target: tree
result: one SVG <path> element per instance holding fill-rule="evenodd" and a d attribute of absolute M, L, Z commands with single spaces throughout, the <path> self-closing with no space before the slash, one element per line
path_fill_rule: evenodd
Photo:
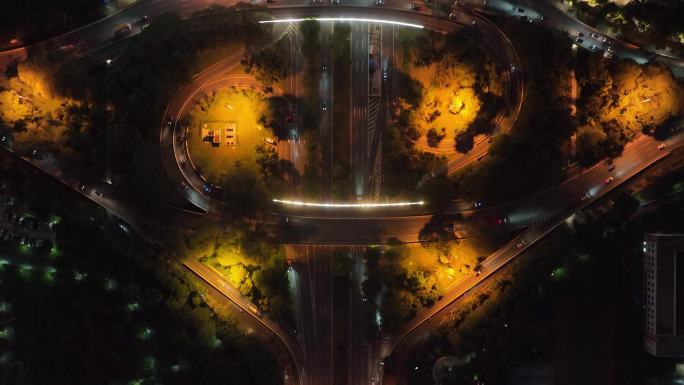
<path fill-rule="evenodd" d="M 445 130 L 445 128 L 441 128 L 441 131 L 439 132 L 433 127 L 431 127 L 428 131 L 426 137 L 427 135 L 427 141 L 429 146 L 434 148 L 438 146 L 438 145 L 441 141 L 446 135 Z"/>
<path fill-rule="evenodd" d="M 455 144 L 457 152 L 466 153 L 473 149 L 474 145 L 474 139 L 473 135 L 470 130 L 460 131 L 456 136 Z"/>
<path fill-rule="evenodd" d="M 277 46 L 264 49 L 248 57 L 243 58 L 240 63 L 245 67 L 245 72 L 249 74 L 254 73 L 255 78 L 267 86 L 276 83 L 288 75 L 288 68 L 286 60 Z"/>
<path fill-rule="evenodd" d="M 262 208 L 266 203 L 267 199 L 267 195 L 262 183 L 261 184 L 254 172 L 244 167 L 234 168 L 229 175 L 221 180 L 219 194 L 222 200 L 228 202 L 233 210 L 240 214 L 250 214 Z"/>
<path fill-rule="evenodd" d="M 584 166 L 588 166 L 594 163 L 603 157 L 604 153 L 601 145 L 607 138 L 606 134 L 599 128 L 589 125 L 581 128 L 577 134 L 576 141 L 576 156 L 578 161 Z"/>
<path fill-rule="evenodd" d="M 268 146 L 260 144 L 255 147 L 256 162 L 259 166 L 261 174 L 264 180 L 274 176 L 278 177 L 280 176 L 279 161 L 278 155 L 276 151 L 272 146 Z"/>
<path fill-rule="evenodd" d="M 423 96 L 423 87 L 420 82 L 404 72 L 397 69 L 394 73 L 395 79 L 397 86 L 397 97 L 402 99 L 409 104 L 415 109 L 421 104 Z"/>
<path fill-rule="evenodd" d="M 304 56 L 308 58 L 318 55 L 320 51 L 319 35 L 320 31 L 320 25 L 319 21 L 315 20 L 306 20 L 299 24 L 300 31 L 303 37 L 302 48 L 302 52 Z"/>
<path fill-rule="evenodd" d="M 349 277 L 352 268 L 354 263 L 353 259 L 346 253 L 341 251 L 335 251 L 331 253 L 331 263 L 330 267 L 332 275 L 338 277 Z"/>

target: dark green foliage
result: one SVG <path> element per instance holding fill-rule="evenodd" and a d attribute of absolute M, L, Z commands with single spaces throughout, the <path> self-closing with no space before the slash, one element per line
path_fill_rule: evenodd
<path fill-rule="evenodd" d="M 335 251 L 330 254 L 331 262 L 331 272 L 333 276 L 337 277 L 341 277 L 348 278 L 354 263 L 353 259 L 347 253 L 339 251 Z"/>
<path fill-rule="evenodd" d="M 443 127 L 439 132 L 433 127 L 428 130 L 427 135 L 427 141 L 429 146 L 432 147 L 437 147 L 441 141 L 446 135 L 445 130 Z"/>
<path fill-rule="evenodd" d="M 245 72 L 249 74 L 254 73 L 255 78 L 261 82 L 266 86 L 270 86 L 284 78 L 289 74 L 289 64 L 288 59 L 285 55 L 285 48 L 289 45 L 286 37 L 283 37 L 275 46 L 263 49 L 256 53 L 248 57 L 243 58 L 240 63 L 245 67 Z"/>
<path fill-rule="evenodd" d="M 261 347 L 256 339 L 245 336 L 232 319 L 220 319 L 210 311 L 203 300 L 204 292 L 195 279 L 171 257 L 150 247 L 134 236 L 121 231 L 118 220 L 112 220 L 102 210 L 79 198 L 71 191 L 20 163 L 0 175 L 12 195 L 41 215 L 56 214 L 64 220 L 56 227 L 60 257 L 30 261 L 36 268 L 28 275 L 18 272 L 14 264 L 0 271 L 0 290 L 3 300 L 12 304 L 14 337 L 12 343 L 12 361 L 21 362 L 21 369 L 9 374 L 10 383 L 69 384 L 79 385 L 125 383 L 153 375 L 166 384 L 226 384 L 246 385 L 279 384 L 282 380 L 275 358 Z M 53 266 L 56 270 L 52 280 L 44 278 L 44 266 Z M 11 163 L 3 158 L 3 165 Z"/>

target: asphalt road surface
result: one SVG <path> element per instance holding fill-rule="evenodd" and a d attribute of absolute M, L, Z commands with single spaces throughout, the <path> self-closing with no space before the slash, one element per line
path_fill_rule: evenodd
<path fill-rule="evenodd" d="M 474 217 L 504 217 L 508 219 L 506 227 L 529 229 L 484 261 L 482 275 L 468 277 L 453 286 L 443 299 L 410 322 L 398 337 L 387 341 L 380 352 L 369 354 L 366 371 L 359 369 L 362 365 L 351 365 L 356 383 L 368 383 L 372 377 L 381 382 L 383 356 L 395 350 L 406 352 L 442 319 L 447 316 L 453 301 L 543 237 L 569 216 L 667 155 L 669 151 L 678 150 L 682 141 L 681 134 L 667 141 L 666 150 L 657 150 L 657 143 L 650 138 L 644 137 L 632 143 L 614 163 L 617 168 L 609 173 L 603 162 L 561 183 L 526 199 L 472 211 L 461 207 L 438 215 L 458 215 L 464 223 Z M 407 241 L 415 240 L 418 232 L 435 216 L 417 210 L 399 211 L 392 214 L 383 211 L 369 212 L 327 210 L 300 216 L 266 215 L 266 225 L 271 225 L 274 233 L 283 228 L 280 233 L 282 242 L 342 244 L 364 244 L 382 242 L 392 237 Z M 40 155 L 27 161 L 61 181 L 125 221 L 153 244 L 158 244 L 159 223 L 164 215 L 137 206 L 136 199 L 108 184 L 79 174 L 77 169 L 48 156 Z M 75 46 L 77 55 L 95 51 L 113 43 L 113 28 L 124 23 L 134 23 L 142 15 L 154 16 L 164 11 L 172 11 L 185 16 L 214 2 L 174 0 L 146 0 L 119 14 L 58 37 L 41 45 L 57 47 Z M 369 1 L 347 2 L 360 7 L 317 6 L 313 8 L 296 6 L 307 5 L 299 1 L 282 0 L 275 3 L 274 16 L 287 16 L 352 14 L 384 19 L 395 18 L 421 24 L 437 30 L 448 30 L 455 25 L 441 14 L 430 15 L 426 13 L 410 12 L 408 2 L 388 0 L 384 7 L 374 7 Z M 320 348 L 321 361 L 310 367 L 304 364 L 299 344 L 293 341 L 292 335 L 259 316 L 243 317 L 244 322 L 251 323 L 256 328 L 267 328 L 285 345 L 301 377 L 301 383 L 326 383 L 326 369 L 333 363 L 326 361 L 325 344 Z M 495 0 L 490 0 L 488 8 L 480 10 L 511 14 L 517 5 L 525 7 L 527 16 L 547 15 L 549 25 L 573 35 L 579 31 L 588 36 L 594 30 L 573 18 L 550 1 L 535 2 L 532 6 Z M 312 313 L 334 322 L 320 299 L 329 294 L 324 283 L 327 276 L 325 258 L 310 262 L 316 288 L 307 288 L 316 300 L 300 298 L 300 304 L 308 303 Z M 251 309 L 244 299 L 224 286 L 226 280 L 198 266 L 186 265 L 218 292 L 244 311 Z M 614 57 L 631 58 L 643 62 L 653 55 L 638 47 L 608 37 L 601 48 L 606 49 L 609 41 Z M 208 82 L 234 64 L 235 57 L 230 57 L 211 71 L 201 74 L 199 83 Z M 216 209 L 211 200 L 206 200 L 200 191 L 189 191 L 186 197 L 209 212 Z M 682 74 L 683 62 L 673 58 L 655 56 L 656 60 L 666 63 L 677 74 Z M 23 48 L 0 53 L 0 61 L 25 55 Z M 483 33 L 506 46 L 505 40 L 483 22 Z M 470 23 L 475 17 L 466 12 L 456 14 L 455 22 Z M 174 149 L 172 132 L 161 131 L 161 144 L 171 142 L 169 149 Z M 461 162 L 466 165 L 479 155 L 475 153 Z M 363 43 L 362 28 L 357 33 L 359 48 Z M 182 215 L 175 220 L 198 221 L 196 215 L 182 219 Z M 311 346 L 311 336 L 305 336 L 304 347 Z M 164 163 L 174 162 L 179 170 L 177 158 L 173 156 Z M 316 322 L 316 333 L 326 331 Z M 592 198 L 582 201 L 581 197 L 588 192 Z M 179 171 L 178 182 L 183 182 L 183 172 Z M 607 176 L 614 176 L 612 182 L 606 183 Z M 509 73 L 512 80 L 521 75 Z M 77 187 L 85 181 L 87 188 Z M 522 77 L 512 83 L 522 83 Z M 363 72 L 362 63 L 357 71 Z M 350 335 L 351 341 L 359 337 Z"/>

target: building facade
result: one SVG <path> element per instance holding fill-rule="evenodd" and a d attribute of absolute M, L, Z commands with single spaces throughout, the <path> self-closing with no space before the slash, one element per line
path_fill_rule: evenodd
<path fill-rule="evenodd" d="M 684 234 L 671 234 L 649 233 L 644 235 L 643 248 L 644 319 L 644 343 L 646 351 L 655 356 L 668 357 L 684 356 Z"/>

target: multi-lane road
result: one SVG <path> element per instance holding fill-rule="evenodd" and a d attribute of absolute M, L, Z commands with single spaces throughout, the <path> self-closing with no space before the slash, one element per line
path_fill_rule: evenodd
<path fill-rule="evenodd" d="M 361 384 L 381 380 L 381 358 L 394 351 L 407 351 L 441 320 L 457 298 L 540 239 L 578 209 L 616 188 L 623 182 L 680 146 L 681 136 L 670 139 L 666 150 L 659 150 L 652 139 L 643 136 L 625 149 L 623 155 L 614 161 L 616 169 L 610 173 L 602 162 L 562 183 L 525 199 L 478 210 L 458 206 L 439 214 L 427 212 L 423 207 L 381 211 L 337 209 L 306 210 L 297 208 L 285 213 L 260 217 L 266 228 L 283 242 L 329 244 L 368 244 L 385 242 L 392 238 L 416 242 L 419 231 L 437 215 L 464 223 L 473 218 L 506 217 L 509 229 L 530 228 L 484 261 L 482 275 L 468 277 L 452 287 L 442 300 L 410 322 L 397 337 L 386 341 L 379 352 L 369 355 L 363 363 L 358 356 L 370 350 L 358 348 L 358 335 L 350 330 L 349 343 L 356 354 L 349 356 L 349 383 Z M 328 349 L 333 343 L 318 340 L 318 336 L 334 330 L 332 310 L 323 298 L 331 294 L 324 281 L 330 275 L 328 258 L 309 252 L 306 246 L 298 246 L 294 252 L 296 274 L 311 274 L 309 279 L 303 279 L 297 295 L 308 294 L 297 299 L 300 314 L 310 313 L 315 319 L 312 325 L 303 315 L 299 317 L 306 333 L 298 335 L 301 345 L 278 325 L 255 314 L 245 320 L 278 337 L 289 354 L 300 383 L 329 383 L 333 353 Z M 275 17 L 354 15 L 369 18 L 404 20 L 440 31 L 448 31 L 476 20 L 483 34 L 500 47 L 508 62 L 516 63 L 515 51 L 496 27 L 470 12 L 457 12 L 452 20 L 435 15 L 410 11 L 408 2 L 390 1 L 380 8 L 367 1 L 348 2 L 355 7 L 320 6 L 310 7 L 300 1 L 282 0 L 275 3 L 272 12 Z M 175 116 L 170 125 L 165 122 L 160 135 L 164 156 L 164 165 L 187 199 L 211 214 L 222 209 L 203 193 L 201 182 L 193 180 L 192 174 L 184 171 L 185 166 L 173 129 L 190 95 L 229 72 L 243 54 L 238 52 L 200 74 L 170 102 L 167 116 Z M 81 54 L 100 48 L 113 42 L 113 28 L 123 23 L 134 23 L 142 15 L 153 16 L 163 11 L 172 11 L 185 16 L 214 2 L 176 0 L 160 1 L 144 1 L 122 13 L 50 40 L 57 47 L 75 45 Z M 136 205 L 134 198 L 112 186 L 88 179 L 88 189 L 78 191 L 124 220 L 155 244 L 161 242 L 153 235 L 159 232 L 160 217 Z M 352 93 L 352 106 L 358 108 L 356 116 L 352 110 L 352 140 L 355 147 L 367 127 L 368 75 L 368 60 L 361 60 L 355 77 L 362 80 L 360 88 Z M 549 0 L 526 8 L 526 16 L 544 15 L 549 18 L 547 23 L 572 35 L 580 30 L 589 35 L 593 30 L 569 16 Z M 227 286 L 226 280 L 205 266 L 185 261 L 185 265 L 246 314 L 253 313 L 247 301 Z M 32 163 L 72 187 L 78 186 L 86 178 L 66 171 L 56 160 L 30 159 Z M 643 61 L 651 55 L 637 47 L 611 39 L 614 55 Z M 352 59 L 369 54 L 362 49 L 368 41 L 362 34 L 369 28 L 369 23 L 357 23 L 352 31 Z M 510 111 L 514 113 L 522 101 L 522 72 L 507 73 L 518 92 L 511 92 Z M 453 170 L 471 162 L 487 150 L 486 141 L 481 141 L 473 151 L 448 167 Z M 514 13 L 518 4 L 495 0 L 489 0 L 487 11 Z M 349 158 L 364 166 L 351 170 L 364 170 L 361 179 L 366 184 L 368 174 L 367 148 L 355 156 L 353 147 Z M 358 316 L 359 290 L 352 284 L 350 299 L 350 326 Z M 683 68 L 682 62 L 669 58 L 657 57 L 677 73 Z M 361 280 L 362 268 L 356 255 L 352 283 Z M 175 222 L 198 222 L 197 217 L 175 214 Z M 23 49 L 0 53 L 0 59 L 21 56 Z M 580 199 L 587 192 L 592 196 L 588 201 Z M 611 183 L 604 182 L 609 175 L 615 177 Z M 276 25 L 275 34 L 286 32 Z M 330 329 L 320 326 L 330 321 Z M 355 43 L 359 51 L 354 55 Z M 362 194 L 369 192 L 366 185 Z M 365 361 L 366 370 L 360 369 Z"/>

